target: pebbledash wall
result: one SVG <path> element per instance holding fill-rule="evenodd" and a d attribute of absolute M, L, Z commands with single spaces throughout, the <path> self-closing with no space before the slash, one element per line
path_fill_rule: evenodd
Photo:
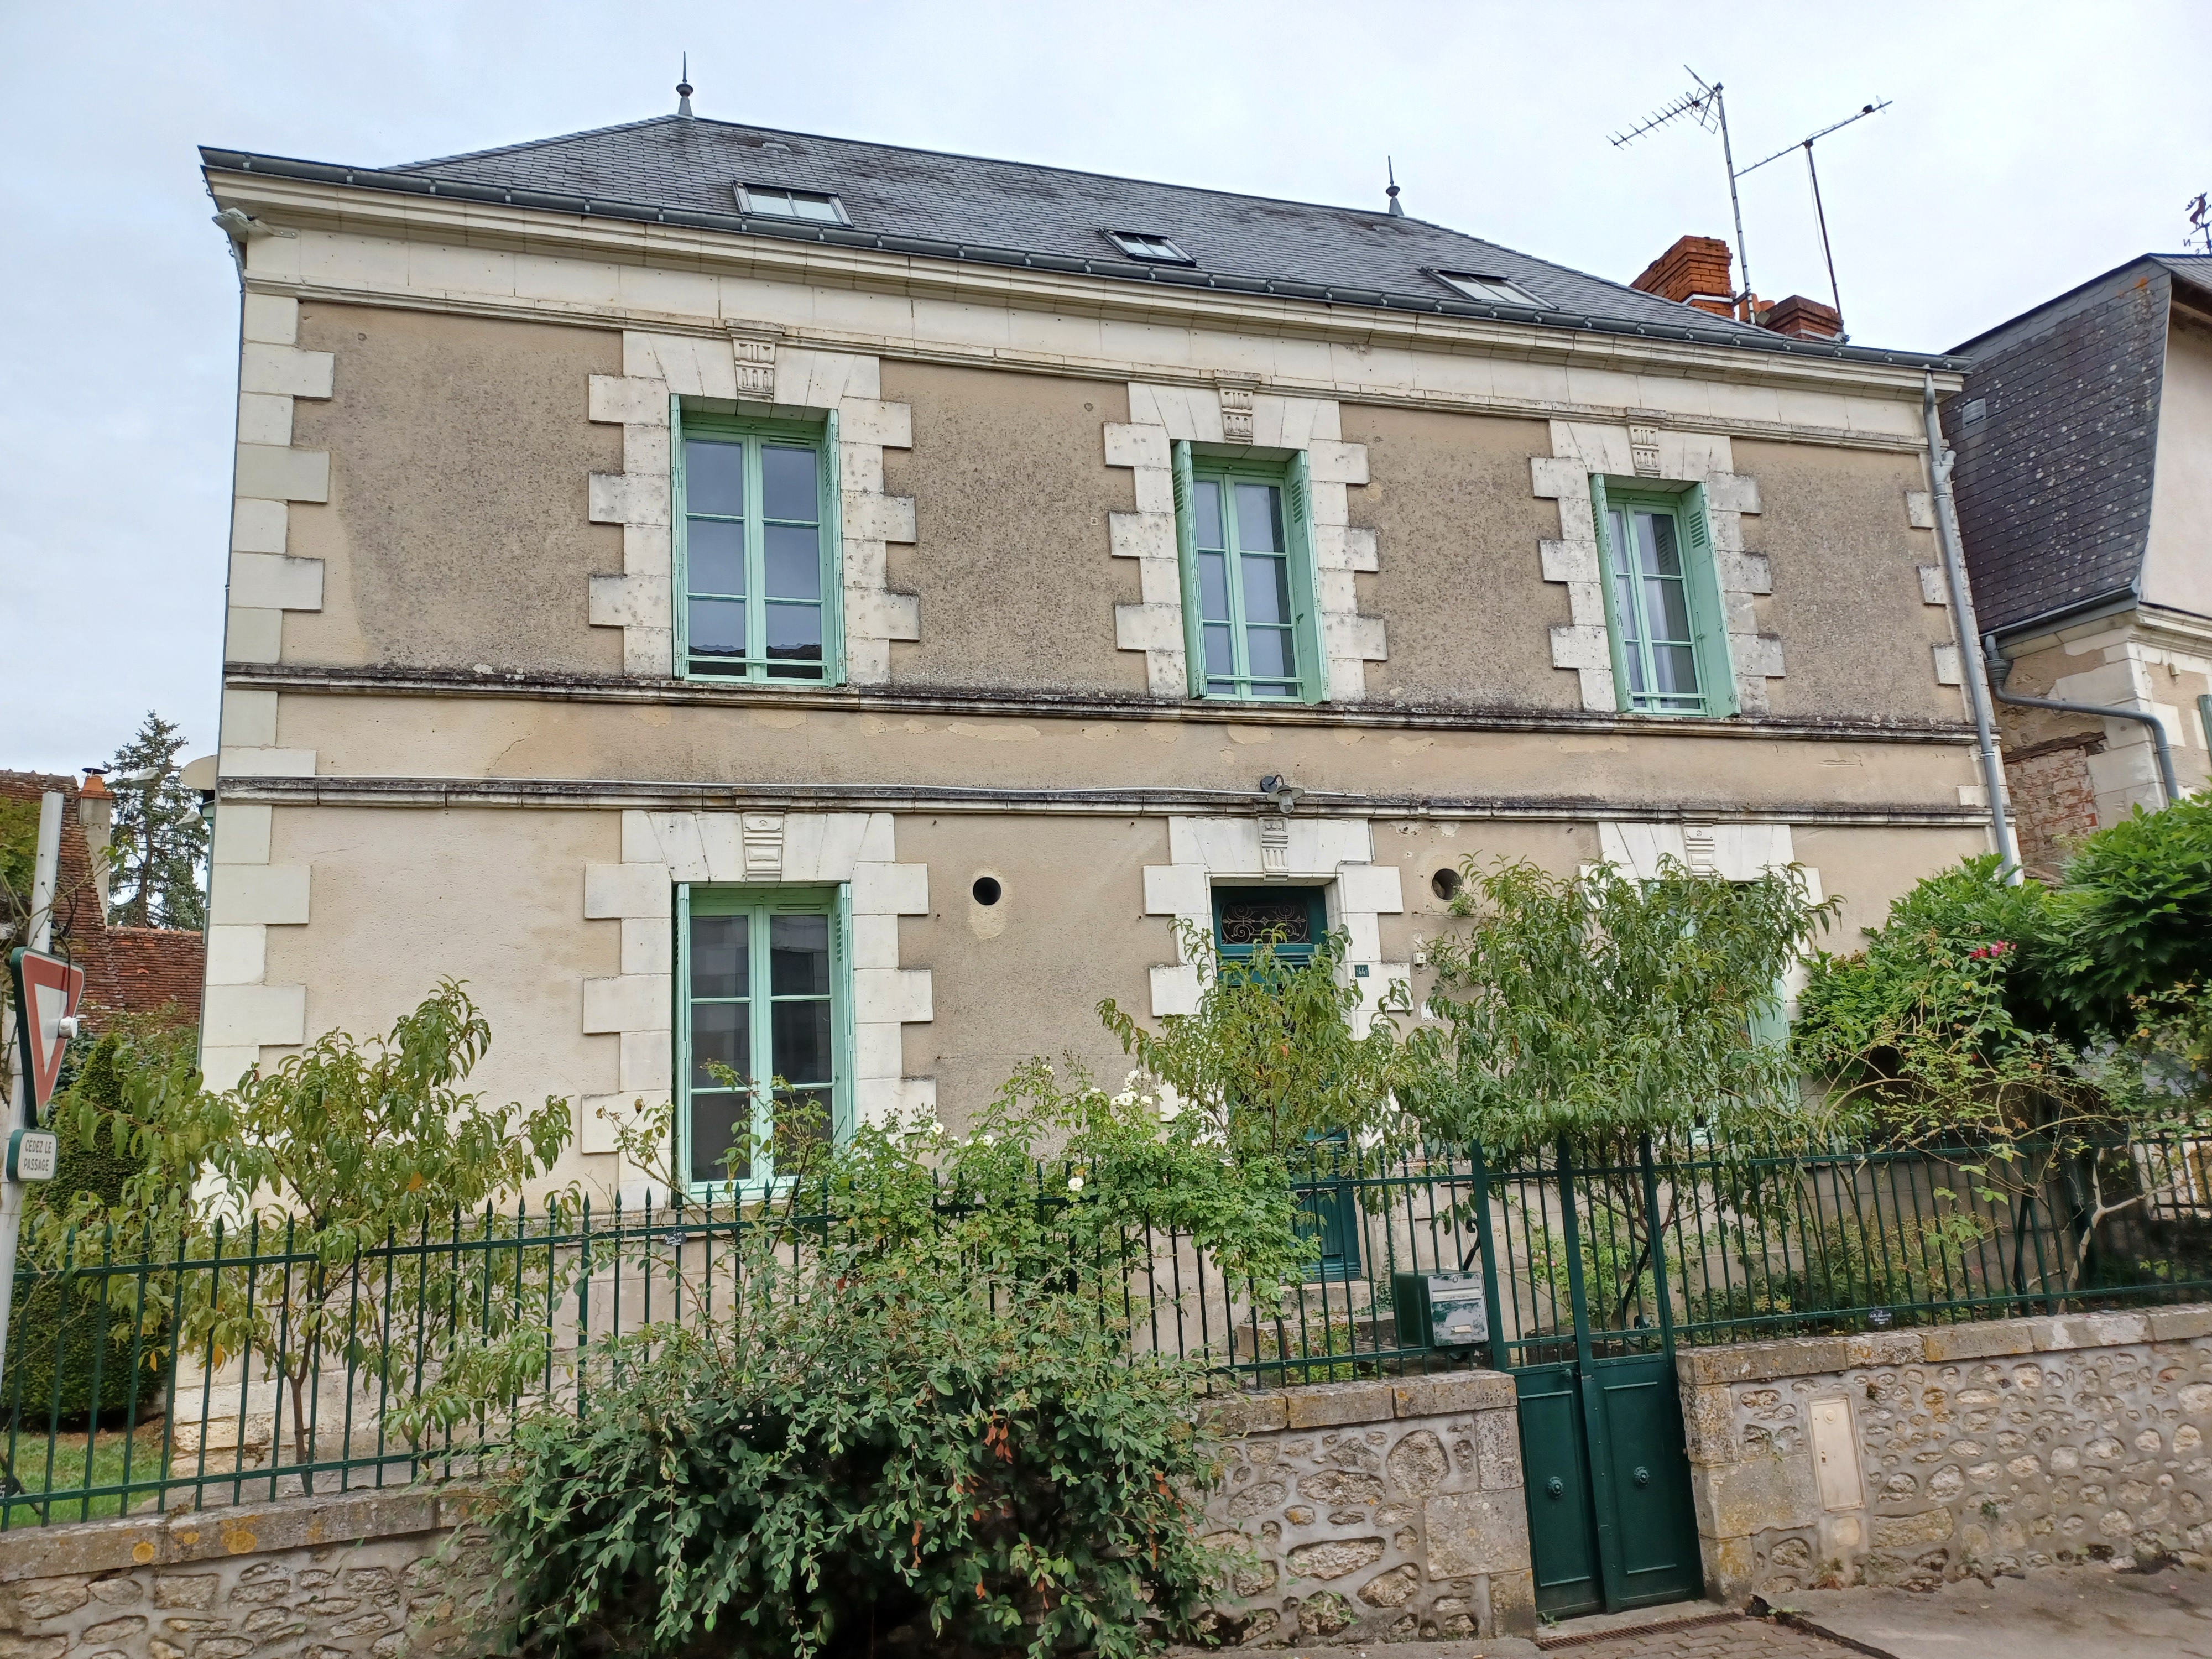
<path fill-rule="evenodd" d="M 2014 1574 L 2151 1550 L 2212 1548 L 2212 1460 L 2203 1439 L 2212 1429 L 2212 1306 L 2193 1305 L 2127 1313 L 2013 1320 L 1689 1351 L 1680 1358 L 1686 1420 L 1709 1593 L 1730 1600 L 1818 1586 L 1872 1583 L 1926 1588 L 1973 1574 Z"/>

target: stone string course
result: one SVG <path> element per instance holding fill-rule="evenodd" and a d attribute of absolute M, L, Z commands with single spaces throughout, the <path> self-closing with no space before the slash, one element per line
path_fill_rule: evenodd
<path fill-rule="evenodd" d="M 1925 1588 L 1972 1575 L 2014 1574 L 2151 1551 L 2212 1551 L 2212 1307 L 2196 1305 L 2118 1314 L 2014 1320 L 1691 1351 L 1680 1357 L 1685 1414 L 1709 1591 L 1726 1600 L 1865 1583 Z M 1811 1442 L 1812 1407 L 1840 1400 L 1848 1411 L 1858 1492 L 1824 1491 Z"/>
<path fill-rule="evenodd" d="M 1217 1424 L 1230 1438 L 1225 1481 L 1206 1505 L 1211 1541 L 1249 1552 L 1232 1583 L 1237 1599 L 1218 1614 L 1223 1635 L 1255 1647 L 1533 1633 L 1535 1621 L 1513 1381 L 1501 1373 L 1475 1371 L 1425 1377 L 1320 1385 L 1239 1397 L 1218 1407 Z"/>

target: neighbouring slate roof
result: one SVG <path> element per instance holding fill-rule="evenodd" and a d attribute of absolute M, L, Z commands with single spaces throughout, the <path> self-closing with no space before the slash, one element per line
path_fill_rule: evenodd
<path fill-rule="evenodd" d="M 209 167 L 312 177 L 360 187 L 513 198 L 518 204 L 702 225 L 708 228 L 1159 283 L 1704 341 L 1798 355 L 1945 367 L 1940 357 L 1786 338 L 1414 218 L 708 120 L 665 117 L 373 171 L 204 149 Z M 851 219 L 849 229 L 739 214 L 738 183 L 836 194 Z M 1540 309 L 1471 301 L 1434 276 L 1438 269 L 1504 276 L 1542 301 Z M 1105 234 L 1109 229 L 1166 235 L 1195 262 L 1187 268 L 1130 260 Z"/>
<path fill-rule="evenodd" d="M 1944 437 L 1958 457 L 1954 488 L 1965 551 L 1981 627 L 1997 632 L 2130 592 L 2139 578 L 2149 520 L 2169 313 L 2175 282 L 2212 291 L 2212 258 L 2144 255 L 1954 349 L 1972 362 L 1963 389 L 1942 406 Z"/>

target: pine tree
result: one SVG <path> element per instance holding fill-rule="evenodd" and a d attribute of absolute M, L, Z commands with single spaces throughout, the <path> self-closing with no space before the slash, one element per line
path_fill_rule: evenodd
<path fill-rule="evenodd" d="M 204 924 L 204 901 L 201 878 L 209 833 L 194 793 L 183 787 L 177 757 L 185 740 L 179 728 L 150 710 L 137 733 L 117 751 L 106 780 L 115 798 L 112 831 L 117 865 L 112 910 L 117 925 L 198 929 Z"/>

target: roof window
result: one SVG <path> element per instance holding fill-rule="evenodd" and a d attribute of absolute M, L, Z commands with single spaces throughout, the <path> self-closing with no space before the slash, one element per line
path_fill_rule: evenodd
<path fill-rule="evenodd" d="M 1455 271 L 1439 270 L 1434 274 L 1468 299 L 1481 301 L 1540 307 L 1544 302 L 1507 278 L 1499 276 Z"/>
<path fill-rule="evenodd" d="M 740 184 L 735 187 L 740 212 L 823 224 L 848 225 L 850 222 L 839 198 L 832 194 L 776 187 L 755 186 Z"/>
<path fill-rule="evenodd" d="M 1121 252 L 1132 258 L 1151 262 L 1192 264 L 1194 261 L 1166 236 L 1152 234 L 1115 230 L 1105 233 Z"/>

